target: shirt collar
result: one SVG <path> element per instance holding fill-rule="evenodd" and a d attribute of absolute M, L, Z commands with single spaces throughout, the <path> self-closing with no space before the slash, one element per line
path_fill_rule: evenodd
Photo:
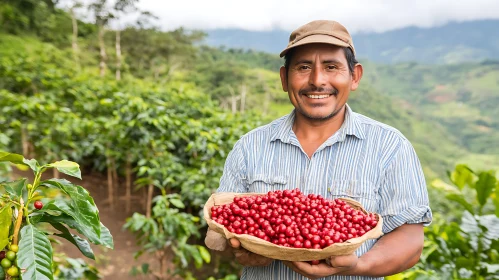
<path fill-rule="evenodd" d="M 327 143 L 334 138 L 338 141 L 344 141 L 347 135 L 352 135 L 360 139 L 365 139 L 365 132 L 363 127 L 361 121 L 355 112 L 352 111 L 348 104 L 346 104 L 346 109 L 345 118 L 344 122 L 338 131 L 332 137 L 325 142 Z M 291 113 L 281 119 L 281 121 L 277 123 L 273 130 L 273 134 L 271 138 L 271 142 L 276 140 L 280 140 L 285 143 L 289 143 L 292 136 L 296 137 L 292 129 L 296 113 L 294 109 Z"/>

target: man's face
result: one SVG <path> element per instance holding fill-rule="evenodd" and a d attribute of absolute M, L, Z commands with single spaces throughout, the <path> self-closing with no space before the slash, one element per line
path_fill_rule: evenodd
<path fill-rule="evenodd" d="M 350 91 L 357 89 L 362 73 L 362 66 L 356 65 L 354 69 L 354 75 L 349 71 L 347 62 L 344 51 L 341 47 L 327 44 L 308 44 L 302 46 L 296 47 L 289 64 L 289 70 L 286 77 L 286 69 L 282 66 L 280 73 L 283 90 L 288 92 L 290 100 L 296 109 L 297 114 L 299 114 L 310 120 L 326 120 L 330 119 L 340 112 L 347 101 Z"/>

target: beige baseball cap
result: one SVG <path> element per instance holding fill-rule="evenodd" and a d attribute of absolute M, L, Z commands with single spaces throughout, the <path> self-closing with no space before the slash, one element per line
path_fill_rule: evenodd
<path fill-rule="evenodd" d="M 324 20 L 317 20 L 308 23 L 300 27 L 292 32 L 289 38 L 289 42 L 286 48 L 280 53 L 280 57 L 282 57 L 292 48 L 303 45 L 313 43 L 325 43 L 345 47 L 349 47 L 355 55 L 355 51 L 352 38 L 345 27 L 336 21 Z"/>

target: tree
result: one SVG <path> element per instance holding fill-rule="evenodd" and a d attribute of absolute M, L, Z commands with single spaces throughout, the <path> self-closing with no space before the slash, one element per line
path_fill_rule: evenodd
<path fill-rule="evenodd" d="M 76 10 L 83 7 L 83 3 L 81 1 L 75 0 L 69 9 L 72 21 L 72 48 L 75 62 L 77 66 L 77 67 L 79 71 L 81 66 L 79 60 L 78 39 L 78 21 L 76 17 L 75 10 Z"/>
<path fill-rule="evenodd" d="M 109 7 L 108 0 L 96 0 L 88 5 L 88 9 L 94 13 L 95 23 L 98 27 L 98 39 L 100 51 L 100 63 L 99 61 L 100 76 L 103 77 L 105 76 L 106 68 L 107 54 L 106 54 L 104 37 L 106 30 L 106 28 L 112 18 L 114 18 L 114 14 L 112 12 L 112 8 Z"/>
<path fill-rule="evenodd" d="M 136 2 L 137 4 L 138 0 L 117 0 L 113 8 L 115 14 L 114 18 L 118 23 L 116 30 L 116 37 L 115 41 L 116 55 L 117 60 L 116 65 L 116 80 L 121 80 L 122 55 L 121 52 L 121 37 L 120 35 L 121 31 L 121 27 L 119 21 L 123 15 L 129 12 L 137 11 Z"/>

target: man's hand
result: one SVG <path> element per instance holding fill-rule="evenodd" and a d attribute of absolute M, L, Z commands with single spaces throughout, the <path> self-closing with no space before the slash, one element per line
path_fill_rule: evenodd
<path fill-rule="evenodd" d="M 283 263 L 289 267 L 294 271 L 302 275 L 311 279 L 315 279 L 329 276 L 333 275 L 353 269 L 357 266 L 358 258 L 354 253 L 350 255 L 340 256 L 333 256 L 326 260 L 326 263 L 322 262 L 317 265 L 312 265 L 307 262 L 294 262 L 284 261 Z"/>
<path fill-rule="evenodd" d="M 228 245 L 232 248 L 232 251 L 236 259 L 241 265 L 246 266 L 266 266 L 270 264 L 273 260 L 269 258 L 259 255 L 253 253 L 241 247 L 239 240 L 233 238 L 228 241 Z"/>

